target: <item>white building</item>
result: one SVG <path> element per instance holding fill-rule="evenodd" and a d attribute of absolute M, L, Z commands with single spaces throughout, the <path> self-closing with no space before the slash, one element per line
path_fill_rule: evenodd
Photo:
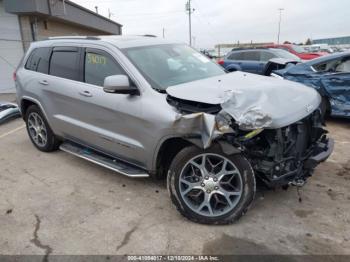
<path fill-rule="evenodd" d="M 25 51 L 29 46 L 31 42 L 44 39 L 51 36 L 74 35 L 118 35 L 122 33 L 122 25 L 87 9 L 68 0 L 63 1 L 61 0 L 50 1 L 46 0 L 0 0 L 0 93 L 9 93 L 15 92 L 13 74 Z"/>
<path fill-rule="evenodd" d="M 0 93 L 9 93 L 14 92 L 13 72 L 14 72 L 18 64 L 24 53 L 23 49 L 23 45 L 21 39 L 21 35 L 18 16 L 16 15 L 5 12 L 3 1 L 0 0 Z"/>

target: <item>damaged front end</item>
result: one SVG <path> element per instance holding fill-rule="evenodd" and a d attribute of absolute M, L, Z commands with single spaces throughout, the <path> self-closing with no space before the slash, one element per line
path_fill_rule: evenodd
<path fill-rule="evenodd" d="M 276 89 L 269 89 L 265 92 L 260 89 L 251 88 L 249 95 L 238 88 L 234 90 L 224 90 L 208 99 L 201 98 L 199 102 L 187 99 L 193 94 L 182 95 L 179 87 L 169 89 L 167 99 L 168 103 L 177 109 L 180 114 L 175 123 L 175 127 L 187 133 L 190 126 L 191 135 L 184 137 L 196 145 L 205 149 L 216 143 L 220 144 L 224 153 L 229 154 L 241 153 L 249 160 L 256 175 L 269 187 L 292 185 L 302 186 L 307 178 L 311 176 L 316 166 L 329 157 L 333 150 L 333 140 L 327 137 L 327 132 L 323 127 L 321 114 L 319 109 L 320 97 L 314 90 L 303 86 L 306 90 L 298 95 L 300 86 L 295 86 L 296 89 L 278 90 L 288 96 L 290 101 L 278 98 L 282 103 L 276 108 L 277 100 L 274 105 L 272 92 L 277 96 Z M 270 83 L 281 83 L 276 79 Z M 205 87 L 201 95 L 205 98 Z M 293 98 L 290 92 L 295 93 Z M 303 95 L 308 98 L 303 100 Z M 222 84 L 223 80 L 218 82 Z M 289 114 L 285 113 L 289 110 Z"/>
<path fill-rule="evenodd" d="M 314 168 L 321 162 L 327 159 L 333 149 L 333 140 L 326 137 L 327 131 L 322 128 L 320 112 L 316 110 L 309 116 L 289 126 L 277 129 L 268 129 L 261 131 L 253 137 L 249 137 L 250 132 L 241 135 L 237 138 L 235 135 L 227 136 L 233 145 L 240 147 L 242 151 L 249 160 L 256 174 L 270 187 L 281 186 L 291 184 L 300 186 L 304 184 L 307 178 L 312 175 Z"/>
<path fill-rule="evenodd" d="M 249 160 L 257 176 L 269 187 L 275 187 L 289 185 L 303 186 L 307 178 L 311 176 L 316 166 L 321 162 L 326 160 L 332 152 L 334 143 L 332 139 L 327 137 L 327 131 L 323 128 L 321 115 L 318 109 L 308 116 L 303 119 L 285 127 L 274 129 L 265 129 L 261 127 L 253 130 L 243 130 L 232 117 L 220 110 L 218 106 L 200 105 L 200 108 L 206 112 L 197 113 L 198 107 L 189 107 L 192 102 L 180 100 L 169 96 L 167 101 L 178 108 L 183 114 L 177 121 L 187 126 L 190 121 L 194 127 L 201 127 L 197 135 L 187 136 L 187 139 L 198 146 L 204 148 L 208 148 L 214 143 L 219 143 L 226 154 L 242 153 Z M 270 123 L 268 118 L 265 123 Z"/>

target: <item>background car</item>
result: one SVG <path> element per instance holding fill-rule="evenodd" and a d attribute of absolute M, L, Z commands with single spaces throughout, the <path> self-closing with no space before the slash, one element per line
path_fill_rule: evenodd
<path fill-rule="evenodd" d="M 208 57 L 208 58 L 212 59 L 216 59 L 220 56 L 219 55 L 215 50 L 208 50 L 204 49 L 206 50 L 201 50 L 200 52 Z"/>
<path fill-rule="evenodd" d="M 265 47 L 269 48 L 273 48 L 282 49 L 287 51 L 299 57 L 300 59 L 305 60 L 309 60 L 317 58 L 329 54 L 325 52 L 309 52 L 303 48 L 303 47 L 291 44 L 272 44 L 270 45 L 266 45 Z"/>
<path fill-rule="evenodd" d="M 273 73 L 286 79 L 302 83 L 318 90 L 323 99 L 322 106 L 323 114 L 329 113 L 332 116 L 350 118 L 350 52 L 345 52 L 343 53 L 338 53 L 323 57 L 290 67 L 282 70 L 276 71 Z"/>
<path fill-rule="evenodd" d="M 263 75 L 266 73 L 268 64 L 271 59 L 282 59 L 285 61 L 301 62 L 300 58 L 286 51 L 280 49 L 263 48 L 259 49 L 237 49 L 232 51 L 225 56 L 224 59 L 219 61 L 218 63 L 223 66 L 226 70 L 230 72 L 237 71 L 241 71 Z"/>

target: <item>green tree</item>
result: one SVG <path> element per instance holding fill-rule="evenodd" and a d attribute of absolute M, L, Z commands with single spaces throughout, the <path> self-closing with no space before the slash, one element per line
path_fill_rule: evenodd
<path fill-rule="evenodd" d="M 312 45 L 312 40 L 309 38 L 308 38 L 305 43 L 305 45 Z"/>

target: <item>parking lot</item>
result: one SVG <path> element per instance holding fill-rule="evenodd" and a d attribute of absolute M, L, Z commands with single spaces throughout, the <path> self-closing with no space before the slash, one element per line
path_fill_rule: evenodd
<path fill-rule="evenodd" d="M 251 210 L 235 224 L 226 226 L 210 226 L 196 224 L 188 221 L 177 212 L 171 203 L 164 181 L 157 181 L 150 179 L 133 179 L 122 176 L 61 151 L 48 154 L 42 153 L 35 149 L 29 140 L 22 120 L 18 119 L 0 126 L 0 249 L 3 254 L 85 254 L 253 254 L 350 254 L 350 215 L 349 211 L 350 191 L 350 122 L 342 120 L 329 120 L 328 125 L 331 135 L 336 141 L 335 150 L 330 159 L 318 167 L 314 175 L 298 193 L 295 187 L 284 190 L 269 191 L 260 186 Z M 12 100 L 13 96 L 0 96 L 0 100 Z"/>

